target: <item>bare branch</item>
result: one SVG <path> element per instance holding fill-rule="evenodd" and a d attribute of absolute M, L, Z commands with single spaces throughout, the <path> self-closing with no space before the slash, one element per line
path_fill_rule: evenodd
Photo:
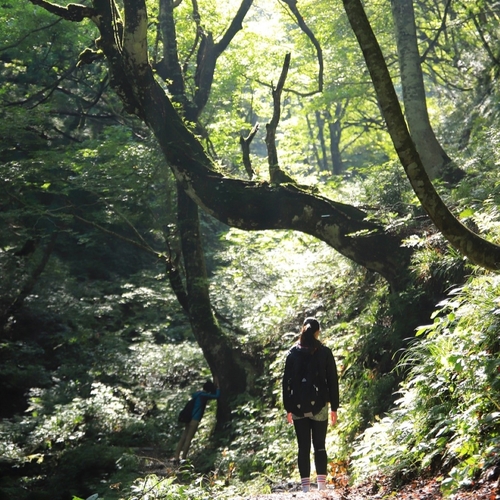
<path fill-rule="evenodd" d="M 247 137 L 240 136 L 240 143 L 242 150 L 242 155 L 243 163 L 248 174 L 251 180 L 255 174 L 251 164 L 250 155 L 250 145 L 257 132 L 259 128 L 259 124 L 257 122 L 252 129 Z"/>
<path fill-rule="evenodd" d="M 474 24 L 482 42 L 484 48 L 489 56 L 491 60 L 496 66 L 500 66 L 500 62 L 497 56 L 495 56 L 491 47 L 486 38 L 483 30 L 480 23 L 475 15 L 473 15 L 472 20 Z"/>
<path fill-rule="evenodd" d="M 224 51 L 237 33 L 239 31 L 242 29 L 242 23 L 245 17 L 253 3 L 253 0 L 242 0 L 242 1 L 238 10 L 230 25 L 219 42 L 215 46 L 217 57 Z"/>
<path fill-rule="evenodd" d="M 424 62 L 427 56 L 435 47 L 440 36 L 446 29 L 446 24 L 447 16 L 451 6 L 451 0 L 447 0 L 441 24 L 434 37 L 424 52 L 421 57 L 421 62 Z"/>
<path fill-rule="evenodd" d="M 69 77 L 75 70 L 77 66 L 77 63 L 75 63 L 66 71 L 49 86 L 42 89 L 33 95 L 24 100 L 12 102 L 8 103 L 9 106 L 22 105 L 34 102 L 30 107 L 31 110 L 44 102 L 53 94 L 56 89 L 58 89 L 59 83 Z"/>
<path fill-rule="evenodd" d="M 134 246 L 160 259 L 160 258 L 165 257 L 161 253 L 154 250 L 148 245 L 144 245 L 137 241 L 119 234 L 104 227 L 92 221 L 90 221 L 74 213 L 71 215 L 76 219 L 88 225 L 97 229 L 102 232 L 111 236 Z"/>
<path fill-rule="evenodd" d="M 281 96 L 289 69 L 291 57 L 291 53 L 287 53 L 284 62 L 281 74 L 276 88 L 273 88 L 272 92 L 273 98 L 273 115 L 271 121 L 266 126 L 266 136 L 265 140 L 268 153 L 268 163 L 271 183 L 295 182 L 280 169 L 278 159 L 276 144 L 276 130 L 280 119 L 281 111 Z"/>
<path fill-rule="evenodd" d="M 13 43 L 0 48 L 0 52 L 11 49 L 12 48 L 18 47 L 23 41 L 30 37 L 35 33 L 41 31 L 52 28 L 54 26 L 59 23 L 63 19 L 57 19 L 53 22 L 28 32 L 23 36 L 19 39 L 17 40 Z"/>
<path fill-rule="evenodd" d="M 193 15 L 193 19 L 196 25 L 196 35 L 192 47 L 186 57 L 182 65 L 184 74 L 186 73 L 190 61 L 196 50 L 196 47 L 198 47 L 203 31 L 201 24 L 201 19 L 198 6 L 197 0 L 192 0 Z"/>
<path fill-rule="evenodd" d="M 322 49 L 320 44 L 314 34 L 307 25 L 304 20 L 298 9 L 297 4 L 297 0 L 281 0 L 287 4 L 294 15 L 301 30 L 307 35 L 311 42 L 314 46 L 316 50 L 317 57 L 319 69 L 318 72 L 318 89 L 310 93 L 303 95 L 305 96 L 309 96 L 323 91 L 324 81 L 324 66 Z"/>
<path fill-rule="evenodd" d="M 197 110 L 195 117 L 190 117 L 190 121 L 196 121 L 199 115 L 205 106 L 208 100 L 212 86 L 214 73 L 218 57 L 227 47 L 234 37 L 242 28 L 242 23 L 249 9 L 253 3 L 253 0 L 242 0 L 238 10 L 230 25 L 220 40 L 215 44 L 211 33 L 203 33 L 197 56 L 197 65 L 195 77 L 195 87 L 197 90 L 194 99 Z"/>

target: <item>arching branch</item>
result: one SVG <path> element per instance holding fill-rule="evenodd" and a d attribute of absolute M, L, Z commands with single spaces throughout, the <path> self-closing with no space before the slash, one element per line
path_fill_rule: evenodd
<path fill-rule="evenodd" d="M 291 11 L 294 15 L 300 28 L 307 36 L 311 42 L 314 46 L 316 51 L 318 63 L 318 89 L 315 91 L 306 95 L 312 95 L 323 91 L 324 83 L 324 69 L 323 54 L 321 46 L 314 34 L 307 25 L 300 12 L 297 6 L 297 0 L 281 0 L 286 4 L 287 4 Z"/>
<path fill-rule="evenodd" d="M 102 9 L 99 13 L 100 46 L 108 59 L 112 76 L 111 85 L 122 99 L 128 110 L 143 119 L 155 134 L 166 161 L 183 190 L 205 211 L 228 225 L 247 230 L 270 229 L 292 229 L 310 234 L 324 241 L 345 256 L 372 271 L 380 273 L 396 288 L 401 284 L 401 278 L 411 252 L 401 247 L 399 236 L 387 234 L 382 226 L 366 220 L 364 212 L 354 207 L 331 201 L 290 183 L 273 184 L 229 178 L 217 172 L 198 139 L 187 127 L 163 89 L 156 80 L 151 66 L 134 68 L 133 63 L 142 59 L 124 57 L 115 41 L 114 17 L 110 0 L 96 0 Z M 135 0 L 136 5 L 127 12 L 140 12 L 145 0 Z M 140 22 L 127 15 L 126 24 Z"/>
<path fill-rule="evenodd" d="M 360 0 L 343 0 L 344 7 L 351 25 L 360 45 L 376 91 L 381 110 L 397 154 L 411 184 L 420 202 L 436 226 L 447 240 L 458 250 L 472 262 L 484 268 L 496 271 L 500 269 L 500 247 L 482 238 L 465 227 L 450 211 L 438 194 L 429 178 L 421 161 L 409 132 L 384 58 Z"/>

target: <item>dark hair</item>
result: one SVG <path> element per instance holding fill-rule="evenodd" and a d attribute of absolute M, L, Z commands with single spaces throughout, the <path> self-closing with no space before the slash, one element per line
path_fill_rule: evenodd
<path fill-rule="evenodd" d="M 319 321 L 312 317 L 307 317 L 304 321 L 299 340 L 300 344 L 305 347 L 311 348 L 313 353 L 321 344 L 321 342 L 315 338 L 315 334 L 320 330 L 320 326 Z"/>
<path fill-rule="evenodd" d="M 203 385 L 203 389 L 205 392 L 214 393 L 215 393 L 217 389 L 215 385 L 212 381 L 208 381 Z"/>

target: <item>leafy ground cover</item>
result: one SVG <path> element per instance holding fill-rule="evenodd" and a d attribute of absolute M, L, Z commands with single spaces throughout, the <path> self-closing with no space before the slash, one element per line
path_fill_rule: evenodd
<path fill-rule="evenodd" d="M 493 276 L 472 276 L 467 285 L 454 291 L 432 314 L 433 323 L 418 330 L 417 342 L 402 361 L 408 377 L 396 394 L 390 391 L 397 372 L 379 373 L 392 325 L 381 282 L 333 258 L 330 249 L 303 239 L 294 244 L 291 235 L 275 241 L 265 234 L 259 250 L 219 269 L 214 280 L 219 312 L 232 312 L 234 320 L 247 328 L 246 345 L 260 345 L 270 363 L 258 382 L 259 396 L 245 395 L 235 408 L 233 426 L 226 441 L 212 441 L 216 405 L 210 406 L 193 446 L 193 461 L 178 469 L 167 463 L 180 432 L 174 419 L 187 393 L 209 374 L 201 354 L 173 312 L 163 322 L 151 321 L 164 296 L 145 286 L 147 275 L 142 273 L 139 287 L 129 281 L 120 293 L 106 295 L 106 310 L 115 311 L 124 302 L 136 328 L 125 324 L 102 331 L 98 350 L 80 342 L 78 350 L 66 350 L 59 363 L 57 384 L 30 392 L 28 411 L 17 419 L 1 423 L 4 472 L 19 471 L 18 477 L 3 477 L 2 491 L 24 500 L 30 491 L 57 491 L 62 481 L 67 481 L 69 495 L 52 498 L 86 498 L 99 491 L 99 499 L 118 500 L 168 499 L 173 500 L 300 498 L 293 431 L 286 423 L 279 399 L 280 376 L 288 345 L 292 344 L 298 321 L 312 305 L 323 321 L 323 341 L 334 350 L 341 374 L 342 398 L 339 425 L 328 433 L 328 449 L 334 471 L 328 494 L 341 500 L 402 498 L 413 499 L 493 500 L 498 493 L 498 480 L 494 473 L 498 446 L 496 403 L 490 392 L 498 389 L 497 310 L 500 281 Z M 314 283 L 301 281 L 301 268 L 277 257 L 276 246 L 284 255 L 287 244 L 302 257 L 297 260 L 318 270 Z M 274 266 L 258 266 L 257 260 L 266 252 L 272 252 Z M 239 285 L 237 297 L 226 291 L 230 278 Z M 76 366 L 79 384 L 66 382 L 66 371 L 75 374 Z M 165 344 L 162 333 L 167 329 L 178 340 Z M 257 281 L 268 284 L 252 294 L 246 292 Z M 71 354 L 91 362 L 74 364 Z M 258 319 L 273 317 L 272 326 Z M 16 367 L 5 363 L 4 368 L 16 373 Z M 336 265 L 333 285 L 329 271 Z M 387 406 L 390 397 L 394 400 L 389 412 Z M 299 285 L 301 295 L 292 291 Z"/>
<path fill-rule="evenodd" d="M 471 483 L 470 487 L 459 490 L 450 496 L 443 495 L 441 488 L 443 476 L 424 478 L 418 478 L 403 486 L 394 485 L 393 478 L 386 476 L 373 477 L 368 481 L 355 485 L 350 485 L 348 474 L 343 474 L 333 479 L 332 483 L 327 486 L 327 490 L 322 492 L 317 491 L 314 482 L 310 492 L 302 493 L 299 482 L 289 481 L 271 486 L 272 493 L 240 495 L 229 497 L 224 496 L 220 498 L 231 498 L 235 500 L 284 500 L 301 499 L 316 500 L 320 499 L 341 500 L 389 500 L 393 499 L 404 500 L 439 500 L 443 499 L 456 500 L 498 500 L 500 496 L 500 483 L 498 477 L 498 470 L 488 470 L 477 482 Z"/>
<path fill-rule="evenodd" d="M 445 498 L 441 491 L 441 485 L 442 477 L 436 477 L 432 478 L 419 478 L 404 486 L 405 487 L 395 488 L 391 484 L 391 480 L 382 478 L 378 481 L 371 481 L 352 488 L 347 488 L 342 494 L 340 498 L 344 500 L 378 499 L 383 500 L 387 499 L 416 500 L 437 500 Z M 498 481 L 490 481 L 483 479 L 471 485 L 470 488 L 458 491 L 448 498 L 455 500 L 498 500 L 500 491 Z"/>
<path fill-rule="evenodd" d="M 388 500 L 392 499 L 405 500 L 438 500 L 446 498 L 452 500 L 498 500 L 500 496 L 500 468 L 496 467 L 486 470 L 478 480 L 470 483 L 468 487 L 457 491 L 452 496 L 444 496 L 442 490 L 443 477 L 420 477 L 404 485 L 395 485 L 393 477 L 380 475 L 371 477 L 370 480 L 356 485 L 351 485 L 348 473 L 342 473 L 331 478 L 326 491 L 319 492 L 316 488 L 316 484 L 311 484 L 311 491 L 307 493 L 302 493 L 300 483 L 290 480 L 274 484 L 270 486 L 271 493 L 258 494 L 260 493 L 227 496 L 223 493 L 212 498 L 220 498 L 236 500 L 289 500 L 300 499 L 317 500 L 321 499 L 338 500 Z M 158 461 L 152 460 L 150 472 L 155 471 L 154 479 L 159 483 L 163 481 L 169 481 L 174 475 L 183 473 L 167 465 L 166 467 Z"/>

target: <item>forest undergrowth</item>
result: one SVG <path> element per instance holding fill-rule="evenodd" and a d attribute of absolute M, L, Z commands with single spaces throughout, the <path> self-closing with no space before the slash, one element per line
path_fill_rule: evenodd
<path fill-rule="evenodd" d="M 208 498 L 283 499 L 300 497 L 293 430 L 286 422 L 280 399 L 280 377 L 285 354 L 296 333 L 298 318 L 313 312 L 323 320 L 323 341 L 335 351 L 341 378 L 342 401 L 338 427 L 329 431 L 327 444 L 329 452 L 329 495 L 342 500 L 372 498 L 432 499 L 437 498 L 496 500 L 498 493 L 498 404 L 491 396 L 498 388 L 499 359 L 491 353 L 497 349 L 499 278 L 488 275 L 471 275 L 462 286 L 452 287 L 431 315 L 429 324 L 420 326 L 406 346 L 398 365 L 388 373 L 375 376 L 389 340 L 379 332 L 392 333 L 387 327 L 388 309 L 401 306 L 385 302 L 381 281 L 347 266 L 337 272 L 348 285 L 329 288 L 326 296 L 311 290 L 308 303 L 316 296 L 315 309 L 291 314 L 273 328 L 274 338 L 267 338 L 264 347 L 271 363 L 259 383 L 261 397 L 248 396 L 235 410 L 234 425 L 226 439 L 214 446 L 210 438 L 215 416 L 211 407 L 194 444 L 193 459 L 178 470 L 166 460 L 177 436 L 174 425 L 163 447 L 155 448 L 156 458 L 142 458 L 145 472 L 123 491 L 124 483 L 113 480 L 117 498 L 142 498 L 146 491 L 153 498 Z M 299 275 L 285 278 L 284 272 L 276 272 L 275 279 L 300 282 Z M 315 259 L 321 254 L 320 247 L 306 247 L 304 259 L 314 250 Z M 271 302 L 264 295 L 258 305 L 268 312 Z M 255 278 L 251 256 L 240 255 L 242 260 L 248 258 L 249 274 Z M 140 454 L 130 453 L 129 460 L 136 463 Z M 275 311 L 284 310 L 276 295 Z M 171 407 L 161 418 L 172 419 Z M 319 259 L 328 262 L 329 250 Z M 422 262 L 416 262 L 415 271 L 422 270 Z M 358 292 L 348 294 L 345 286 Z M 259 321 L 258 313 L 249 321 Z M 176 399 L 178 409 L 180 396 L 177 392 Z M 226 281 L 220 276 L 220 287 Z M 278 247 L 282 253 L 284 241 Z"/>
<path fill-rule="evenodd" d="M 52 259 L 37 294 L 12 330 L 17 336 L 4 341 L 0 349 L 3 399 L 18 410 L 15 416 L 1 420 L 0 491 L 4 498 L 19 500 L 85 498 L 112 500 L 173 499 L 299 498 L 295 437 L 282 409 L 280 383 L 286 353 L 295 340 L 303 317 L 313 314 L 322 322 L 322 341 L 333 350 L 340 374 L 341 400 L 338 425 L 329 431 L 327 442 L 329 457 L 329 493 L 345 500 L 368 498 L 440 498 L 493 500 L 498 493 L 499 449 L 499 353 L 500 277 L 472 269 L 435 232 L 406 242 L 418 248 L 412 264 L 412 285 L 397 295 L 389 295 L 386 281 L 336 255 L 331 248 L 309 237 L 292 233 L 248 233 L 224 229 L 213 243 L 211 288 L 217 313 L 230 325 L 239 325 L 231 333 L 247 351 L 263 357 L 265 369 L 249 391 L 235 402 L 231 424 L 215 437 L 215 404 L 210 404 L 193 445 L 191 460 L 180 468 L 171 467 L 168 462 L 180 433 L 176 415 L 191 392 L 212 375 L 176 302 L 156 268 L 121 269 L 115 250 L 89 263 L 95 276 L 98 269 L 107 279 L 84 282 L 71 276 L 75 269 L 82 272 L 79 254 Z M 487 201 L 474 220 L 494 233 L 499 227 L 497 214 Z M 31 336 L 35 324 L 40 336 Z M 114 271 L 113 283 L 106 276 Z"/>
<path fill-rule="evenodd" d="M 328 499 L 498 500 L 500 465 L 500 277 L 472 265 L 442 237 L 420 206 L 382 128 L 377 101 L 366 97 L 365 71 L 348 60 L 328 74 L 347 68 L 346 83 L 361 76 L 360 85 L 349 85 L 339 93 L 361 89 L 359 96 L 319 99 L 331 108 L 288 98 L 279 129 L 280 161 L 299 183 L 290 190 L 317 194 L 340 203 L 356 218 L 362 209 L 388 238 L 399 233 L 413 257 L 397 289 L 379 275 L 347 259 L 325 243 L 292 230 L 240 231 L 199 213 L 212 312 L 251 374 L 245 391 L 230 402 L 230 419 L 216 432 L 216 404 L 210 403 L 191 448 L 190 460 L 176 468 L 169 462 L 182 429 L 176 417 L 190 394 L 213 376 L 172 284 L 174 270 L 182 269 L 175 182 L 149 132 L 142 124 L 120 114 L 118 126 L 104 122 L 89 126 L 89 116 L 73 117 L 74 103 L 46 102 L 46 84 L 36 87 L 43 62 L 50 82 L 58 69 L 56 97 L 73 96 L 76 87 L 102 89 L 87 101 L 97 103 L 104 91 L 106 107 L 95 114 L 115 117 L 122 105 L 107 87 L 107 70 L 100 66 L 81 68 L 75 64 L 88 42 L 49 15 L 42 24 L 30 2 L 6 2 L 0 6 L 4 21 L 2 139 L 0 218 L 0 311 L 2 315 L 0 346 L 0 500 L 207 500 L 300 498 L 294 430 L 287 422 L 281 400 L 281 379 L 285 358 L 305 317 L 314 314 L 322 324 L 321 340 L 334 352 L 340 379 L 339 422 L 328 434 Z M 500 241 L 500 206 L 498 109 L 494 85 L 481 98 L 466 93 L 458 98 L 455 84 L 449 103 L 440 87 L 429 103 L 437 129 L 466 175 L 453 186 L 434 181 L 443 199 L 464 224 L 495 243 Z M 248 89 L 254 86 L 233 71 L 249 54 L 247 45 L 217 68 L 228 80 L 215 86 L 209 112 L 210 149 L 218 149 L 217 166 L 226 176 L 241 180 L 238 134 L 249 126 L 245 117 L 256 112 L 265 120 L 270 108 L 269 85 L 259 85 L 254 95 Z M 316 125 L 333 129 L 334 108 L 350 117 L 343 131 L 345 171 L 334 175 L 317 164 Z M 258 182 L 267 185 L 266 151 L 255 142 L 252 154 Z M 83 80 L 62 91 L 63 55 Z M 481 66 L 466 36 L 464 55 Z M 14 107 L 32 94 L 41 106 Z M 53 138 L 65 119 L 71 122 L 58 140 Z M 477 81 L 492 82 L 487 64 Z M 461 86 L 478 90 L 474 79 Z M 241 103 L 231 109 L 228 94 Z M 329 58 L 341 53 L 335 43 Z M 189 10 L 189 2 L 171 2 Z M 24 36 L 28 21 L 34 33 Z M 191 14 L 178 22 L 190 24 Z M 340 33 L 338 43 L 349 41 Z M 321 22 L 323 14 L 309 18 Z"/>

